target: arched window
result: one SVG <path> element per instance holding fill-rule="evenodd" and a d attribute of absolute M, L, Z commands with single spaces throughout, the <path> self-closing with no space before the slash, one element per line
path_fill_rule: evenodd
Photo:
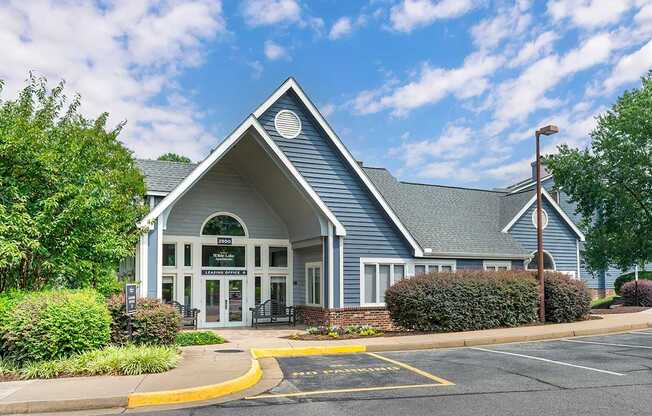
<path fill-rule="evenodd" d="M 543 253 L 544 263 L 544 270 L 555 270 L 556 268 L 554 260 L 552 256 L 548 252 L 544 251 Z M 537 251 L 531 254 L 533 256 L 526 266 L 527 270 L 538 270 L 538 260 Z"/>
<path fill-rule="evenodd" d="M 215 214 L 204 223 L 201 234 L 206 235 L 233 236 L 246 236 L 247 232 L 245 227 L 237 217 L 225 214 Z"/>

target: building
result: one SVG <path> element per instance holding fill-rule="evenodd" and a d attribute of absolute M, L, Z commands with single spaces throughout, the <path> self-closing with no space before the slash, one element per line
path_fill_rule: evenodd
<path fill-rule="evenodd" d="M 483 190 L 400 182 L 385 169 L 366 167 L 356 161 L 294 79 L 289 78 L 200 164 L 140 160 L 139 165 L 145 175 L 151 212 L 140 222 L 150 230 L 140 238 L 135 267 L 141 295 L 191 304 L 201 310 L 199 327 L 240 326 L 252 322 L 248 308 L 269 298 L 297 307 L 305 322 L 334 324 L 365 323 L 383 326 L 390 324 L 383 303 L 384 290 L 396 281 L 421 273 L 467 269 L 503 270 L 508 269 L 537 269 L 533 256 L 536 249 L 535 216 L 535 196 L 530 180 L 502 190 Z M 544 214 L 545 268 L 581 277 L 580 248 L 584 237 L 557 197 L 544 190 Z"/>

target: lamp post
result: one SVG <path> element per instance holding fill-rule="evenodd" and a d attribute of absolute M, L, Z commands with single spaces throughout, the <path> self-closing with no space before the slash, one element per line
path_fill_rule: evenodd
<path fill-rule="evenodd" d="M 542 211 L 541 169 L 540 142 L 540 135 L 548 136 L 559 132 L 558 126 L 548 125 L 535 131 L 536 145 L 536 201 L 537 231 L 537 275 L 539 282 L 539 321 L 545 323 L 545 307 L 544 284 L 544 267 L 543 244 Z"/>

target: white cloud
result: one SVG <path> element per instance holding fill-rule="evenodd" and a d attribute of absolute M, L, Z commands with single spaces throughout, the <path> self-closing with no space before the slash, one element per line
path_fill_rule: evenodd
<path fill-rule="evenodd" d="M 301 21 L 301 8 L 296 0 L 248 0 L 244 3 L 243 14 L 246 20 L 247 25 L 252 27 L 274 25 L 284 23 L 293 23 Z"/>
<path fill-rule="evenodd" d="M 604 82 L 604 88 L 605 92 L 610 92 L 624 84 L 639 80 L 649 69 L 652 69 L 652 40 L 651 40 L 638 50 L 628 55 L 623 56 L 617 63 L 613 69 L 610 75 Z"/>
<path fill-rule="evenodd" d="M 475 44 L 482 48 L 495 48 L 504 38 L 515 38 L 529 28 L 532 17 L 528 12 L 529 7 L 529 3 L 521 1 L 509 9 L 500 8 L 494 17 L 485 19 L 471 28 L 471 33 Z"/>
<path fill-rule="evenodd" d="M 264 68 L 261 62 L 257 60 L 253 60 L 255 61 L 248 62 L 248 67 L 249 65 L 252 69 L 252 78 L 255 79 L 260 79 L 264 70 Z"/>
<path fill-rule="evenodd" d="M 53 83 L 65 78 L 69 94 L 79 92 L 82 97 L 82 112 L 90 117 L 94 117 L 105 111 L 111 112 L 109 123 L 114 124 L 126 119 L 127 125 L 119 137 L 140 156 L 153 157 L 168 151 L 178 151 L 195 159 L 201 159 L 216 140 L 201 124 L 203 115 L 175 84 L 175 77 L 184 67 L 200 65 L 202 58 L 202 45 L 226 31 L 220 2 L 200 0 L 177 4 L 157 1 L 133 2 L 125 0 L 99 6 L 89 2 L 59 2 L 49 3 L 17 1 L 4 3 L 0 11 L 0 42 L 3 46 L 0 78 L 6 81 L 4 98 L 10 98 L 23 86 L 29 70 L 47 77 Z"/>
<path fill-rule="evenodd" d="M 520 66 L 551 52 L 553 44 L 559 38 L 558 34 L 552 31 L 548 31 L 541 34 L 534 40 L 525 44 L 520 50 L 515 58 L 510 61 L 509 66 L 514 67 Z"/>
<path fill-rule="evenodd" d="M 345 36 L 351 33 L 353 29 L 353 25 L 349 17 L 340 17 L 333 25 L 329 33 L 329 38 L 332 40 L 336 40 Z"/>
<path fill-rule="evenodd" d="M 284 58 L 288 58 L 288 55 L 286 49 L 273 41 L 269 40 L 264 43 L 264 53 L 268 60 L 276 60 Z"/>
<path fill-rule="evenodd" d="M 472 10 L 475 6 L 474 1 L 470 0 L 404 0 L 401 4 L 393 6 L 390 11 L 390 20 L 392 28 L 397 31 L 404 32 L 409 32 L 416 28 L 428 25 L 436 20 L 459 17 Z"/>
<path fill-rule="evenodd" d="M 400 146 L 389 151 L 391 155 L 399 157 L 403 162 L 405 167 L 412 168 L 423 165 L 427 160 L 432 158 L 445 159 L 458 159 L 466 156 L 473 151 L 473 147 L 468 146 L 472 139 L 472 130 L 467 127 L 461 127 L 454 125 L 449 125 L 437 140 L 425 140 L 414 142 L 405 142 Z"/>
<path fill-rule="evenodd" d="M 335 104 L 329 103 L 319 107 L 320 112 L 324 117 L 328 117 L 335 112 L 336 108 Z"/>
<path fill-rule="evenodd" d="M 497 87 L 495 93 L 494 120 L 486 126 L 486 131 L 495 134 L 503 130 L 513 121 L 523 121 L 536 110 L 544 108 L 550 108 L 559 104 L 559 100 L 547 97 L 547 93 L 562 80 L 576 73 L 607 61 L 614 46 L 608 33 L 600 33 L 588 39 L 577 48 L 570 51 L 564 56 L 551 55 L 541 59 L 531 65 L 516 78 L 505 81 Z"/>
<path fill-rule="evenodd" d="M 630 9 L 635 3 L 631 0 L 553 0 L 548 3 L 547 8 L 548 13 L 557 21 L 568 18 L 577 26 L 585 28 L 593 28 L 600 27 L 618 22 L 624 13 Z"/>
<path fill-rule="evenodd" d="M 487 77 L 503 62 L 500 57 L 479 53 L 475 53 L 468 56 L 461 67 L 452 69 L 433 67 L 428 64 L 423 65 L 416 80 L 404 85 L 394 88 L 383 87 L 379 90 L 363 91 L 353 100 L 353 107 L 360 114 L 374 113 L 387 108 L 391 109 L 394 115 L 401 116 L 416 108 L 429 104 L 434 104 L 451 93 L 461 100 L 482 94 L 490 86 Z"/>

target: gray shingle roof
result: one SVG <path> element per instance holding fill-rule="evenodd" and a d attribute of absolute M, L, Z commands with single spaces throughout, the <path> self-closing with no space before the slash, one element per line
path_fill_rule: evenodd
<path fill-rule="evenodd" d="M 516 214 L 521 207 L 516 208 L 517 198 L 505 199 L 505 192 L 400 182 L 385 169 L 364 167 L 366 173 L 410 232 L 424 248 L 431 248 L 434 253 L 488 255 L 522 257 L 528 254 L 518 242 L 509 234 L 501 232 L 502 226 L 501 212 Z"/>
<path fill-rule="evenodd" d="M 197 164 L 143 159 L 137 159 L 136 164 L 142 172 L 145 177 L 145 184 L 148 191 L 161 192 L 170 192 L 187 176 L 196 168 Z"/>
<path fill-rule="evenodd" d="M 500 225 L 501 229 L 505 227 L 523 207 L 535 194 L 534 190 L 531 189 L 503 196 L 500 214 Z"/>

